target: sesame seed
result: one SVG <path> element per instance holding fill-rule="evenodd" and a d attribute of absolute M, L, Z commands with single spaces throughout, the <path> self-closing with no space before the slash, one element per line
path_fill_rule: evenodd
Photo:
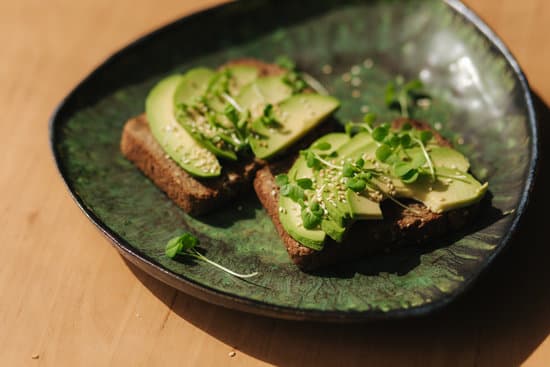
<path fill-rule="evenodd" d="M 327 64 L 322 67 L 322 71 L 323 73 L 328 75 L 332 73 L 333 69 L 331 65 L 330 65 Z"/>
<path fill-rule="evenodd" d="M 423 109 L 427 109 L 431 104 L 431 100 L 428 98 L 422 98 L 417 101 L 417 105 Z"/>
<path fill-rule="evenodd" d="M 369 69 L 373 67 L 374 63 L 372 59 L 368 58 L 364 60 L 363 65 L 365 68 Z"/>

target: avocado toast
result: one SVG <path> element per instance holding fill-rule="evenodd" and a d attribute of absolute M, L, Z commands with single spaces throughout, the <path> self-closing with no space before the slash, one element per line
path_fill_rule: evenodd
<path fill-rule="evenodd" d="M 350 188 L 351 174 L 345 179 L 349 184 L 333 197 L 335 189 L 327 190 L 322 189 L 335 181 L 334 178 L 317 180 L 324 170 L 313 172 L 306 162 L 307 154 L 289 158 L 284 162 L 263 167 L 255 174 L 254 187 L 261 202 L 266 209 L 285 245 L 291 260 L 303 270 L 313 270 L 324 266 L 358 258 L 382 250 L 402 246 L 407 243 L 423 242 L 462 228 L 474 218 L 478 204 L 486 191 L 487 185 L 481 185 L 466 172 L 470 166 L 464 157 L 450 148 L 451 144 L 427 124 L 409 119 L 398 119 L 391 124 L 391 131 L 400 132 L 405 126 L 408 130 L 417 132 L 428 131 L 430 136 L 428 147 L 437 171 L 441 176 L 432 182 L 429 176 L 406 185 L 394 179 L 388 186 L 388 191 L 394 188 L 393 200 L 384 200 L 364 194 L 375 194 L 377 190 L 357 189 L 355 193 Z M 336 157 L 329 162 L 343 162 L 349 157 L 360 160 L 371 160 L 381 143 L 372 140 L 367 132 L 361 132 L 353 137 L 340 133 L 333 133 L 322 138 L 312 145 L 312 149 L 325 143 L 325 149 L 334 149 L 334 152 L 327 151 L 325 155 Z M 311 195 L 298 200 L 299 204 L 280 193 L 286 189 L 285 195 L 290 197 L 288 187 L 281 187 L 281 182 L 277 182 L 281 174 L 290 178 L 290 182 L 309 182 L 304 187 L 312 186 L 308 179 L 312 179 L 313 185 L 309 191 Z M 304 211 L 311 213 L 312 203 L 321 208 L 320 223 L 305 229 Z M 448 170 L 445 166 L 452 167 L 454 178 L 442 177 Z M 456 193 L 444 197 L 440 193 L 454 191 Z M 339 183 L 342 177 L 338 176 L 335 182 Z M 362 167 L 368 163 L 360 162 Z"/>
<path fill-rule="evenodd" d="M 301 139 L 338 107 L 338 102 L 331 97 L 317 95 L 305 85 L 298 85 L 296 75 L 290 70 L 254 59 L 240 59 L 226 63 L 216 71 L 205 68 L 195 68 L 182 75 L 172 75 L 161 80 L 148 95 L 145 114 L 130 119 L 124 126 L 120 146 L 122 154 L 132 162 L 179 206 L 185 211 L 193 215 L 203 214 L 223 205 L 249 187 L 255 171 L 269 160 L 292 148 L 293 144 Z M 296 104 L 301 104 L 303 100 L 314 105 L 305 117 L 301 109 L 296 113 Z M 283 121 L 280 128 L 274 120 Z"/>
<path fill-rule="evenodd" d="M 426 241 L 462 227 L 471 220 L 487 188 L 468 174 L 469 161 L 427 124 L 407 118 L 396 119 L 392 124 L 352 123 L 346 133 L 338 132 L 328 118 L 340 103 L 332 97 L 315 93 L 290 66 L 286 68 L 252 59 L 230 61 L 216 70 L 200 67 L 162 79 L 149 94 L 146 103 L 146 113 L 129 120 L 124 127 L 120 151 L 179 206 L 191 215 L 200 215 L 223 205 L 249 188 L 252 179 L 256 193 L 272 220 L 293 262 L 304 270 L 312 270 L 406 243 Z"/>

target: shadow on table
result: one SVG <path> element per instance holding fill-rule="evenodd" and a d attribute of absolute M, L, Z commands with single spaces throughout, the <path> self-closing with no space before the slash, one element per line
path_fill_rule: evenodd
<path fill-rule="evenodd" d="M 202 302 L 175 290 L 172 297 L 167 297 L 167 287 L 130 264 L 127 264 L 141 282 L 184 319 L 237 350 L 269 363 L 282 366 L 305 365 L 329 366 L 334 365 L 441 365 L 484 365 L 515 366 L 527 359 L 550 333 L 550 265 L 550 247 L 540 226 L 543 213 L 550 207 L 550 174 L 540 169 L 531 202 L 519 230 L 507 250 L 500 255 L 488 271 L 469 292 L 441 311 L 426 317 L 378 323 L 342 325 L 276 320 L 229 310 Z M 541 143 L 541 168 L 548 162 L 548 149 L 543 145 L 550 143 L 550 110 L 536 94 L 535 101 L 540 123 Z"/>

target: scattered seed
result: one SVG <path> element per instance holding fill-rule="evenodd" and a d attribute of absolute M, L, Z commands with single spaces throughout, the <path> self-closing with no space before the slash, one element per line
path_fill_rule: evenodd
<path fill-rule="evenodd" d="M 435 121 L 434 126 L 436 130 L 441 130 L 442 128 L 442 123 L 440 122 L 436 122 Z"/>
<path fill-rule="evenodd" d="M 354 65 L 351 69 L 351 74 L 356 75 L 360 74 L 361 70 L 360 66 L 356 65 Z"/>
<path fill-rule="evenodd" d="M 229 357 L 234 357 L 236 356 L 236 352 L 234 351 L 230 351 L 228 354 Z"/>
<path fill-rule="evenodd" d="M 365 61 L 364 59 L 363 65 L 365 68 L 370 69 L 373 67 L 374 63 L 372 59 L 368 58 Z"/>
<path fill-rule="evenodd" d="M 358 86 L 361 84 L 361 79 L 357 78 L 359 77 L 354 77 L 351 81 L 351 83 L 352 85 L 357 87 Z"/>
<path fill-rule="evenodd" d="M 428 98 L 422 98 L 417 101 L 417 105 L 423 109 L 427 109 L 431 104 L 431 100 Z"/>
<path fill-rule="evenodd" d="M 361 95 L 360 91 L 357 89 L 356 89 L 352 91 L 352 97 L 355 98 L 359 98 Z"/>
<path fill-rule="evenodd" d="M 327 75 L 331 74 L 333 70 L 332 66 L 327 64 L 322 67 L 322 72 Z"/>
<path fill-rule="evenodd" d="M 350 82 L 352 78 L 350 73 L 344 73 L 342 76 L 342 80 L 345 82 Z"/>
<path fill-rule="evenodd" d="M 369 112 L 369 107 L 367 105 L 363 105 L 361 108 L 361 112 L 366 114 L 367 113 Z"/>

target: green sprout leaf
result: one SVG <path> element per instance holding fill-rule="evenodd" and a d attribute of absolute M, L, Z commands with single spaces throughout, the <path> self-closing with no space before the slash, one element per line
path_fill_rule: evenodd
<path fill-rule="evenodd" d="M 260 122 L 265 126 L 275 126 L 279 124 L 274 113 L 273 106 L 272 104 L 267 104 L 264 108 L 263 113 L 261 117 L 259 117 Z"/>
<path fill-rule="evenodd" d="M 377 117 L 378 116 L 374 113 L 368 113 L 364 115 L 363 120 L 364 123 L 370 126 L 376 121 Z"/>
<path fill-rule="evenodd" d="M 414 182 L 418 179 L 419 175 L 419 171 L 417 169 L 413 169 L 408 172 L 408 173 L 401 177 L 401 180 L 405 183 L 409 184 Z"/>
<path fill-rule="evenodd" d="M 306 207 L 301 213 L 302 220 L 303 222 L 304 228 L 309 229 L 313 229 L 317 227 L 320 223 L 321 222 L 321 218 L 312 213 L 310 209 Z"/>
<path fill-rule="evenodd" d="M 432 138 L 433 137 L 433 133 L 430 131 L 424 130 L 419 132 L 419 138 L 422 143 L 422 144 L 426 145 Z"/>
<path fill-rule="evenodd" d="M 411 146 L 412 140 L 409 134 L 403 134 L 400 138 L 400 145 L 405 149 L 410 148 Z"/>
<path fill-rule="evenodd" d="M 402 177 L 408 174 L 411 170 L 416 169 L 408 162 L 399 161 L 393 165 L 393 169 L 394 175 L 398 177 Z"/>
<path fill-rule="evenodd" d="M 192 249 L 200 243 L 196 237 L 189 233 L 186 232 L 181 235 L 173 238 L 169 240 L 166 246 L 165 251 L 166 256 L 173 258 L 184 251 Z"/>
<path fill-rule="evenodd" d="M 373 139 L 379 142 L 381 142 L 385 139 L 389 132 L 389 128 L 386 128 L 386 127 L 382 125 L 377 127 L 373 130 L 372 135 Z"/>
<path fill-rule="evenodd" d="M 350 178 L 347 182 L 347 187 L 351 189 L 352 191 L 357 192 L 361 192 L 365 190 L 367 184 L 365 180 L 361 178 L 357 178 L 353 177 L 355 178 Z"/>
<path fill-rule="evenodd" d="M 388 145 L 382 144 L 377 149 L 375 153 L 376 159 L 382 162 L 386 162 L 388 159 L 393 153 L 393 151 Z"/>
<path fill-rule="evenodd" d="M 322 151 L 326 151 L 331 149 L 331 144 L 327 142 L 325 142 L 321 141 L 323 142 L 318 142 L 311 148 L 317 149 Z"/>
<path fill-rule="evenodd" d="M 224 110 L 224 115 L 235 125 L 237 124 L 239 120 L 239 116 L 238 112 L 234 106 L 230 104 L 227 104 Z"/>
<path fill-rule="evenodd" d="M 353 166 L 350 162 L 345 162 L 343 166 L 342 175 L 344 177 L 353 177 L 355 173 L 355 170 Z"/>
<path fill-rule="evenodd" d="M 307 178 L 303 178 L 296 180 L 297 185 L 301 188 L 305 190 L 311 190 L 313 187 L 313 183 L 311 179 Z"/>
<path fill-rule="evenodd" d="M 296 65 L 292 59 L 285 55 L 280 55 L 282 56 L 277 57 L 275 61 L 275 63 L 281 67 L 286 69 L 289 70 L 294 70 L 296 67 Z"/>
<path fill-rule="evenodd" d="M 405 84 L 403 88 L 405 91 L 410 92 L 417 92 L 421 91 L 424 87 L 423 83 L 418 79 L 413 79 Z"/>
<path fill-rule="evenodd" d="M 278 187 L 281 187 L 289 183 L 289 179 L 287 174 L 280 174 L 275 177 L 275 182 Z"/>
<path fill-rule="evenodd" d="M 306 163 L 309 168 L 318 169 L 319 169 L 323 166 L 322 165 L 320 161 L 316 155 L 312 152 L 311 151 L 307 151 L 305 158 L 306 158 Z"/>
<path fill-rule="evenodd" d="M 304 191 L 301 187 L 296 184 L 290 183 L 287 184 L 282 186 L 280 190 L 281 195 L 289 198 L 295 202 L 299 202 L 299 200 L 305 200 L 305 195 Z"/>
<path fill-rule="evenodd" d="M 181 242 L 179 237 L 175 237 L 175 238 L 170 239 L 167 244 L 165 250 L 165 255 L 170 258 L 174 258 L 177 254 L 181 252 L 183 248 L 183 244 Z"/>
<path fill-rule="evenodd" d="M 188 256 L 197 260 L 203 261 L 211 265 L 216 267 L 229 274 L 236 277 L 246 279 L 257 275 L 259 273 L 255 272 L 248 274 L 241 274 L 233 271 L 209 259 L 198 251 L 197 251 L 196 247 L 199 243 L 199 239 L 190 233 L 186 232 L 181 235 L 173 238 L 168 241 L 165 248 L 165 252 L 166 256 L 173 259 L 178 255 Z"/>

